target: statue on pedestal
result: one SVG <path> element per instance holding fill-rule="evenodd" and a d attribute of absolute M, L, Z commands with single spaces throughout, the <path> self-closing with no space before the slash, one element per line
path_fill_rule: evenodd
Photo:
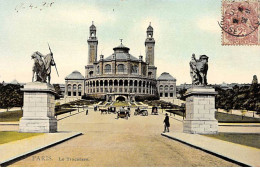
<path fill-rule="evenodd" d="M 208 56 L 204 55 L 201 55 L 198 61 L 196 58 L 194 53 L 193 55 L 192 53 L 192 57 L 190 63 L 190 74 L 192 81 L 192 85 L 196 85 L 205 86 L 207 85 L 207 80 L 208 62 Z"/>
<path fill-rule="evenodd" d="M 36 81 L 44 83 L 46 83 L 47 78 L 48 78 L 48 82 L 50 85 L 51 73 L 51 66 L 55 66 L 57 72 L 56 64 L 54 61 L 53 54 L 51 51 L 50 47 L 49 46 L 50 52 L 50 53 L 46 55 L 44 55 L 37 51 L 32 54 L 31 59 L 35 60 L 34 61 L 34 64 L 32 70 L 33 75 L 32 76 L 32 82 Z M 36 75 L 36 80 L 35 78 Z M 58 72 L 57 73 L 58 75 Z"/>

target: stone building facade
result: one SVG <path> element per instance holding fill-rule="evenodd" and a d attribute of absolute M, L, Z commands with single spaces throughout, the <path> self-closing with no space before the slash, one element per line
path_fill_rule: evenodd
<path fill-rule="evenodd" d="M 81 99 L 82 95 L 86 94 L 85 93 L 85 79 L 83 75 L 78 71 L 73 71 L 72 73 L 65 78 L 65 93 L 64 97 L 66 98 L 73 99 Z"/>
<path fill-rule="evenodd" d="M 160 98 L 160 99 L 165 100 L 169 100 L 176 99 L 176 79 L 168 73 L 166 72 L 164 72 L 158 77 L 157 82 L 158 91 Z"/>
<path fill-rule="evenodd" d="M 154 53 L 155 41 L 153 37 L 153 29 L 151 25 L 146 29 L 147 37 L 145 41 L 146 56 L 144 62 L 143 56 L 135 57 L 129 53 L 130 49 L 122 44 L 122 39 L 120 45 L 112 49 L 115 51 L 109 56 L 105 58 L 101 54 L 99 60 L 97 60 L 98 44 L 98 40 L 96 34 L 97 30 L 93 23 L 90 27 L 90 33 L 88 41 L 87 40 L 89 49 L 88 54 L 88 63 L 85 67 L 85 78 L 79 72 L 75 71 L 65 78 L 65 97 L 76 98 L 80 98 L 84 94 L 92 95 L 96 97 L 105 97 L 109 101 L 119 100 L 130 101 L 134 101 L 136 95 L 153 95 L 157 94 L 157 85 L 156 78 L 157 68 L 154 64 Z"/>

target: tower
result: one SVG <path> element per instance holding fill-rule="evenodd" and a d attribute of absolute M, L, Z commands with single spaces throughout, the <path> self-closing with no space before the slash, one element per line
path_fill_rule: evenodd
<path fill-rule="evenodd" d="M 145 41 L 146 58 L 146 62 L 151 66 L 154 66 L 154 51 L 155 41 L 153 37 L 153 29 L 151 25 L 151 22 L 147 29 L 146 34 L 147 32 L 147 37 Z"/>
<path fill-rule="evenodd" d="M 89 49 L 88 54 L 88 65 L 93 65 L 93 63 L 97 61 L 97 51 L 98 41 L 96 35 L 96 28 L 92 20 L 92 25 L 90 27 L 90 35 L 88 41 L 88 45 Z"/>

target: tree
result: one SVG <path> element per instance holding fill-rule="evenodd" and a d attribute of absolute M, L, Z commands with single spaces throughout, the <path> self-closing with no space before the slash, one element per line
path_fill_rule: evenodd
<path fill-rule="evenodd" d="M 228 111 L 231 109 L 244 109 L 248 110 L 257 111 L 258 109 L 259 108 L 257 103 L 259 103 L 260 101 L 260 88 L 259 84 L 253 84 L 249 87 L 247 86 L 237 87 L 239 86 L 234 86 L 233 89 L 224 90 L 219 88 L 215 88 L 218 93 L 218 95 L 216 97 L 216 107 L 218 108 L 222 108 Z"/>
<path fill-rule="evenodd" d="M 20 90 L 22 86 L 19 85 L 9 84 L 6 85 L 0 84 L 0 107 L 3 108 L 7 109 L 7 112 L 9 108 L 16 107 L 22 107 L 23 105 L 23 92 Z"/>
<path fill-rule="evenodd" d="M 60 87 L 60 85 L 58 84 L 53 84 L 55 91 L 56 92 L 55 99 L 60 99 L 60 97 L 62 94 Z"/>
<path fill-rule="evenodd" d="M 187 89 L 182 89 L 179 91 L 180 97 L 181 100 L 185 100 L 184 94 L 186 93 Z"/>

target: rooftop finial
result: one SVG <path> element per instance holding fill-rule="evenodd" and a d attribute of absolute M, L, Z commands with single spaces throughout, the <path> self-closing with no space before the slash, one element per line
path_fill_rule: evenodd
<path fill-rule="evenodd" d="M 149 25 L 150 27 L 151 25 L 151 21 Z"/>
<path fill-rule="evenodd" d="M 94 21 L 92 21 L 92 25 L 94 25 Z"/>
<path fill-rule="evenodd" d="M 124 39 L 120 39 L 121 43 L 122 46 L 122 40 Z"/>

